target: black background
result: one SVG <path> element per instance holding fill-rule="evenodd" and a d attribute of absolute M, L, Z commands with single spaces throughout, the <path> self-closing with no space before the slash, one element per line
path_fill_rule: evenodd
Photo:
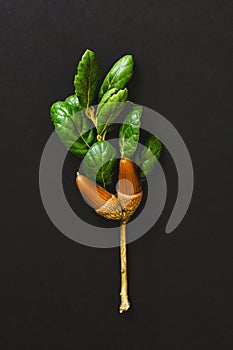
<path fill-rule="evenodd" d="M 1 137 L 2 165 L 1 198 L 2 202 L 0 314 L 0 349 L 66 350 L 73 349 L 167 349 L 232 349 L 233 343 L 232 217 L 232 127 L 230 51 L 231 44 L 230 15 L 232 7 L 229 1 L 219 0 L 93 1 L 75 0 L 43 1 L 1 0 L 0 5 L 1 27 Z M 77 244 L 60 233 L 49 220 L 41 202 L 38 183 L 38 169 L 42 150 L 53 129 L 49 117 L 49 107 L 55 100 L 64 98 L 73 91 L 73 78 L 78 60 L 86 48 L 96 51 L 104 73 L 122 54 L 133 53 L 136 63 L 134 77 L 129 86 L 131 100 L 155 109 L 173 123 L 183 137 L 192 157 L 195 174 L 195 188 L 191 205 L 182 223 L 172 234 L 166 235 L 164 231 L 177 194 L 177 179 L 175 167 L 170 156 L 165 152 L 162 161 L 168 184 L 168 199 L 162 216 L 150 232 L 129 246 L 129 278 L 132 309 L 124 315 L 118 314 L 120 277 L 119 249 L 95 249 Z M 72 169 L 75 159 L 71 157 L 66 165 Z"/>

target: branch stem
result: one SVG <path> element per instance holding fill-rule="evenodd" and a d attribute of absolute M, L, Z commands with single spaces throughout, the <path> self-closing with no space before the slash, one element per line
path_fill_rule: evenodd
<path fill-rule="evenodd" d="M 97 123 L 96 125 L 95 110 L 93 106 L 89 106 L 86 110 L 86 115 L 93 123 L 96 128 Z"/>
<path fill-rule="evenodd" d="M 127 272 L 127 259 L 126 238 L 126 224 L 125 222 L 121 222 L 120 229 L 120 249 L 121 269 L 121 290 L 120 294 L 121 298 L 121 303 L 119 308 L 119 312 L 122 313 L 128 310 L 130 306 L 130 304 L 128 298 L 128 293 Z"/>

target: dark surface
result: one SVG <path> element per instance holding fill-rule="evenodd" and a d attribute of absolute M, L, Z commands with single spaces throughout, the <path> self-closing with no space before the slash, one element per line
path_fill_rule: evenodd
<path fill-rule="evenodd" d="M 219 0 L 167 1 L 101 1 L 37 1 L 6 0 L 0 2 L 1 30 L 1 150 L 3 154 L 1 176 L 2 224 L 0 254 L 1 283 L 0 294 L 0 349 L 5 350 L 36 350 L 105 349 L 109 350 L 148 349 L 169 350 L 232 349 L 233 343 L 232 217 L 232 149 L 231 60 L 230 1 Z M 136 60 L 135 76 L 129 86 L 131 99 L 156 110 L 169 119 L 182 135 L 191 154 L 195 173 L 195 189 L 191 206 L 182 223 L 171 235 L 165 235 L 164 230 L 175 200 L 177 185 L 175 166 L 167 152 L 162 158 L 168 184 L 168 197 L 165 209 L 159 221 L 149 233 L 129 246 L 129 277 L 132 308 L 126 315 L 118 315 L 120 275 L 118 249 L 95 249 L 77 244 L 60 233 L 49 220 L 41 202 L 38 184 L 38 168 L 43 147 L 53 129 L 48 116 L 49 107 L 53 101 L 64 98 L 72 92 L 72 82 L 78 60 L 86 47 L 96 51 L 104 73 L 118 57 L 131 52 Z M 66 161 L 72 170 L 74 159 Z"/>

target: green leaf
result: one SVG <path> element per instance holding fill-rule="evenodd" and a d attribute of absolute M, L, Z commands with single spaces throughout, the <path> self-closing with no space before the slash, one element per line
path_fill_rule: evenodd
<path fill-rule="evenodd" d="M 88 129 L 92 126 L 85 115 L 83 110 L 79 110 L 81 109 L 78 98 L 74 94 L 63 101 L 59 101 L 55 103 L 51 106 L 50 112 L 51 118 L 55 127 L 57 133 L 59 137 L 64 144 L 71 152 L 77 156 L 84 156 L 90 148 L 96 137 L 94 129 L 90 130 Z"/>
<path fill-rule="evenodd" d="M 130 158 L 134 153 L 136 150 L 139 138 L 140 130 L 140 122 L 142 111 L 142 107 L 140 106 L 134 106 L 132 110 L 128 116 L 126 118 L 123 124 L 121 125 L 119 135 L 119 143 L 121 155 L 122 157 L 126 157 Z"/>
<path fill-rule="evenodd" d="M 99 101 L 100 101 L 105 93 L 109 90 L 113 88 L 117 88 L 118 90 L 123 89 L 131 78 L 133 74 L 133 68 L 134 64 L 132 55 L 125 55 L 115 63 L 106 76 L 101 86 L 99 93 Z"/>
<path fill-rule="evenodd" d="M 75 113 L 79 111 L 80 109 L 81 111 L 81 107 L 79 101 L 79 100 L 76 95 L 72 95 L 68 97 L 65 100 L 66 103 L 70 106 L 71 106 L 73 113 Z"/>
<path fill-rule="evenodd" d="M 104 94 L 102 98 L 97 107 L 96 113 L 97 117 L 100 111 L 103 106 L 103 104 L 107 102 L 110 98 L 111 97 L 113 97 L 111 96 L 115 94 L 119 91 L 115 88 L 111 89 Z"/>
<path fill-rule="evenodd" d="M 105 141 L 99 141 L 92 146 L 85 156 L 83 160 L 82 165 L 83 170 L 87 177 L 88 177 L 94 182 L 96 182 L 103 186 L 104 188 L 112 183 L 114 175 L 114 167 L 116 163 L 116 152 L 113 146 L 109 142 Z"/>
<path fill-rule="evenodd" d="M 162 146 L 161 142 L 160 141 L 155 135 L 149 137 L 146 143 L 144 148 L 141 153 L 141 154 L 136 157 L 137 163 L 140 167 L 141 168 L 140 175 L 141 180 L 145 180 L 145 178 L 154 168 L 156 162 L 159 158 L 161 154 Z"/>
<path fill-rule="evenodd" d="M 121 102 L 126 102 L 127 100 L 128 94 L 128 90 L 125 88 L 124 90 L 120 90 L 116 93 L 111 96 L 106 103 L 103 103 L 101 108 L 99 108 L 97 115 L 97 131 L 99 135 L 103 135 L 107 129 L 110 123 L 111 123 L 116 119 L 123 109 L 124 107 L 124 103 L 118 103 Z"/>
<path fill-rule="evenodd" d="M 113 88 L 109 90 L 103 95 L 103 96 L 101 100 L 102 101 L 100 101 L 98 106 L 101 106 L 101 104 L 106 103 L 112 95 L 116 94 L 118 91 L 118 89 L 117 88 Z"/>
<path fill-rule="evenodd" d="M 77 74 L 74 79 L 75 92 L 78 98 L 79 98 L 80 104 L 82 108 L 86 108 L 90 106 L 95 96 L 96 91 L 99 83 L 100 77 L 100 70 L 98 62 L 95 53 L 87 49 L 78 65 L 78 69 Z"/>

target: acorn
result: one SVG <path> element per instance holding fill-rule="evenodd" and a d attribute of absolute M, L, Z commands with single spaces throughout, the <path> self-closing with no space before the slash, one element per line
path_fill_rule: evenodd
<path fill-rule="evenodd" d="M 121 158 L 119 168 L 119 173 L 117 191 L 118 199 L 124 212 L 125 221 L 129 220 L 129 219 L 134 213 L 140 204 L 141 200 L 142 200 L 143 194 L 141 183 L 134 164 L 130 159 L 126 158 Z"/>
<path fill-rule="evenodd" d="M 102 216 L 107 219 L 114 220 L 121 220 L 122 216 L 122 210 L 120 205 L 116 196 L 112 194 L 105 189 L 98 185 L 93 182 L 86 177 L 78 173 L 77 172 L 76 183 L 84 199 L 90 207 L 91 206 L 96 212 L 96 213 Z"/>

